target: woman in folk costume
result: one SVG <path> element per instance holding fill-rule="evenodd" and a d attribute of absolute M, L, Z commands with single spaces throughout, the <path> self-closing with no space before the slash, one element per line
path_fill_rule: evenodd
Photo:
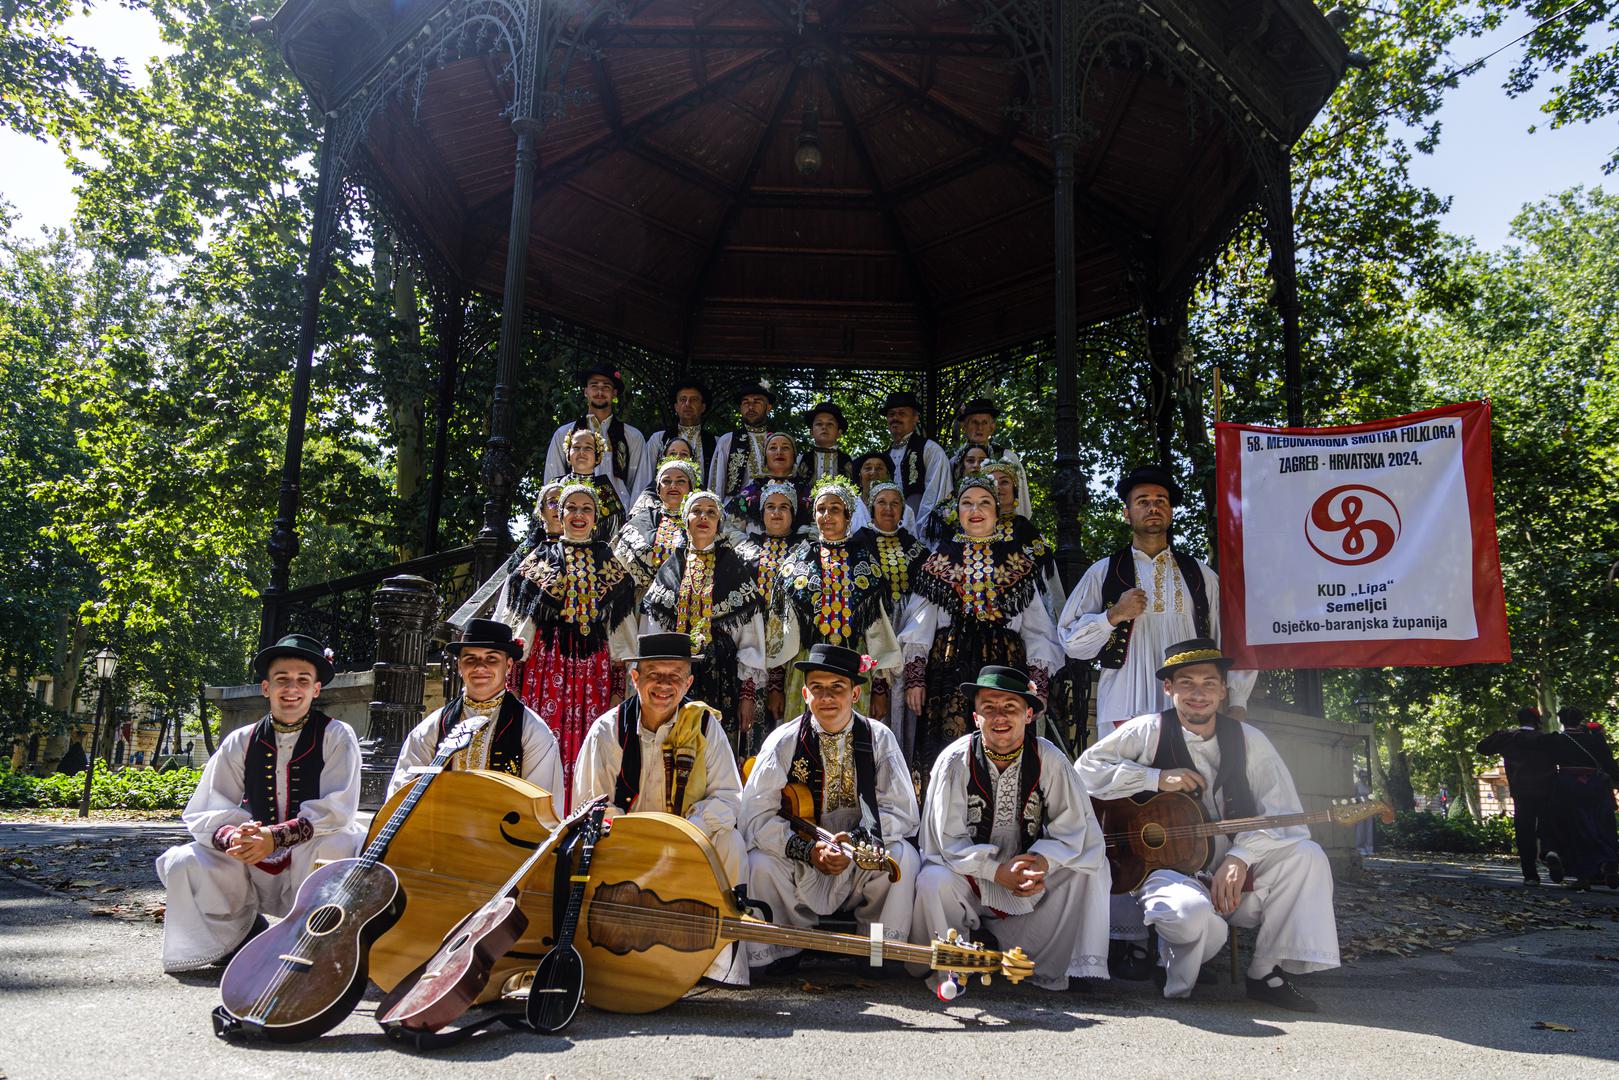
<path fill-rule="evenodd" d="M 354 820 L 359 800 L 360 753 L 355 734 L 344 722 L 330 719 L 313 706 L 322 688 L 336 676 L 328 651 L 314 638 L 292 633 L 255 656 L 254 669 L 269 708 L 262 720 L 227 733 L 209 761 L 181 817 L 193 841 L 167 849 L 156 861 L 156 873 L 168 890 L 162 949 L 163 970 L 173 973 L 195 970 L 225 961 L 249 938 L 267 926 L 265 915 L 283 916 L 318 860 L 350 858 L 358 852 L 366 830 Z"/>
<path fill-rule="evenodd" d="M 814 643 L 832 644 L 871 656 L 877 669 L 895 669 L 903 661 L 888 610 L 889 592 L 871 536 L 856 533 L 852 525 L 860 500 L 854 485 L 838 476 L 817 483 L 812 500 L 816 534 L 795 546 L 783 563 L 772 605 L 781 618 L 783 634 L 782 656 L 802 659 Z M 785 701 L 801 701 L 802 673 L 796 666 L 787 678 Z M 887 716 L 889 702 L 873 696 L 872 715 Z"/>
<path fill-rule="evenodd" d="M 634 585 L 631 576 L 606 542 L 593 539 L 599 511 L 595 485 L 570 484 L 564 489 L 561 504 L 563 539 L 540 547 L 524 558 L 507 582 L 499 616 L 530 644 L 523 663 L 512 668 L 509 687 L 550 726 L 557 739 L 565 771 L 564 790 L 571 790 L 571 768 L 588 727 L 614 699 L 614 652 L 624 656 L 633 650 Z M 626 636 L 614 641 L 614 631 Z"/>
<path fill-rule="evenodd" d="M 684 538 L 664 563 L 642 602 L 642 633 L 681 633 L 689 636 L 693 653 L 707 655 L 709 661 L 695 669 L 691 696 L 718 709 L 726 735 L 734 747 L 751 748 L 756 698 L 766 679 L 764 603 L 753 564 L 734 548 L 722 531 L 721 501 L 716 493 L 704 490 L 688 495 L 683 508 Z"/>
<path fill-rule="evenodd" d="M 796 443 L 790 435 L 776 431 L 766 438 L 764 454 L 765 472 L 745 483 L 726 508 L 729 517 L 736 528 L 745 531 L 758 528 L 761 521 L 760 514 L 764 488 L 770 484 L 790 484 L 795 492 L 795 528 L 806 526 L 809 521 L 807 487 L 796 478 L 795 473 L 798 457 Z"/>
<path fill-rule="evenodd" d="M 549 481 L 542 487 L 537 498 L 530 533 L 530 537 L 532 545 L 554 541 L 560 538 L 562 534 L 560 507 L 561 492 L 564 485 L 561 481 Z"/>
<path fill-rule="evenodd" d="M 614 552 L 635 580 L 638 593 L 643 594 L 656 576 L 659 568 L 683 536 L 682 504 L 688 495 L 699 486 L 695 464 L 688 460 L 665 458 L 658 466 L 654 487 L 656 498 L 639 506 L 620 530 L 613 542 Z"/>
<path fill-rule="evenodd" d="M 595 539 L 611 542 L 623 522 L 628 501 L 628 492 L 623 483 L 614 476 L 596 474 L 595 470 L 606 452 L 606 441 L 600 434 L 582 427 L 568 438 L 566 445 L 571 472 L 560 479 L 563 484 L 585 486 L 593 490 L 598 508 L 594 532 Z"/>
<path fill-rule="evenodd" d="M 773 600 L 781 582 L 781 568 L 797 542 L 798 492 L 794 484 L 784 481 L 774 481 L 765 485 L 761 500 L 761 524 L 749 536 L 742 549 L 753 566 L 764 607 L 767 658 L 775 658 L 784 653 L 783 619 Z M 775 664 L 768 669 L 765 699 L 771 725 L 785 717 L 786 664 Z"/>
<path fill-rule="evenodd" d="M 998 512 L 1002 531 L 1006 536 L 1029 547 L 1039 567 L 1042 594 L 1049 612 L 1055 617 L 1062 610 L 1066 597 L 1056 563 L 1054 547 L 1041 535 L 1031 518 L 1031 506 L 1021 464 L 1015 460 L 991 459 L 982 463 L 980 473 L 993 479 L 996 486 Z"/>
<path fill-rule="evenodd" d="M 871 487 L 874 483 L 893 480 L 892 463 L 886 453 L 873 451 L 861 455 L 853 460 L 851 467 L 853 478 L 863 497 L 869 497 Z"/>
<path fill-rule="evenodd" d="M 900 486 L 887 480 L 873 484 L 867 496 L 872 522 L 860 532 L 873 543 L 888 587 L 888 607 L 891 623 L 901 624 L 912 594 L 911 581 L 918 568 L 930 553 L 928 546 L 914 535 L 913 511 L 906 503 Z M 915 717 L 906 707 L 903 695 L 896 692 L 903 669 L 892 669 L 873 672 L 873 696 L 887 695 L 890 711 L 883 717 L 894 732 L 908 761 L 913 760 Z"/>
<path fill-rule="evenodd" d="M 972 729 L 971 703 L 958 690 L 988 664 L 1028 670 L 1044 700 L 1047 696 L 1050 677 L 1061 665 L 1063 656 L 1049 612 L 1039 594 L 1039 568 L 1033 547 L 1010 536 L 999 527 L 994 481 L 982 475 L 963 480 L 956 499 L 961 530 L 924 561 L 912 579 L 914 598 L 900 633 L 905 659 L 905 694 L 907 706 L 920 715 L 915 761 L 926 769 L 943 747 Z"/>
<path fill-rule="evenodd" d="M 959 528 L 955 500 L 946 500 L 931 511 L 926 521 L 921 524 L 920 534 L 931 548 L 953 535 Z M 952 471 L 958 471 L 961 478 L 979 474 L 981 468 L 989 459 L 988 451 L 984 447 L 970 444 L 952 460 Z"/>
<path fill-rule="evenodd" d="M 659 493 L 659 478 L 663 465 L 672 460 L 681 460 L 692 464 L 694 474 L 696 470 L 695 458 L 686 440 L 676 435 L 663 448 L 663 452 L 658 464 L 659 468 L 653 473 L 650 481 L 636 496 L 626 511 L 626 519 L 632 519 L 640 512 L 650 507 L 664 505 Z M 692 490 L 700 485 L 700 480 L 692 483 Z"/>

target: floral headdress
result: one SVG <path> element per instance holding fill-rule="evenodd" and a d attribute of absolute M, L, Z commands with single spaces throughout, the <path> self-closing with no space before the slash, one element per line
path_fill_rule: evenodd
<path fill-rule="evenodd" d="M 842 502 L 847 513 L 852 516 L 860 493 L 849 480 L 840 475 L 832 475 L 823 478 L 816 483 L 811 493 L 811 505 L 817 504 L 824 495 L 834 495 Z"/>
<path fill-rule="evenodd" d="M 589 428 L 579 428 L 569 435 L 566 448 L 568 453 L 571 454 L 574 439 L 584 432 L 592 436 L 598 463 L 606 457 L 608 447 L 607 440 L 598 432 Z"/>
<path fill-rule="evenodd" d="M 1023 471 L 1020 464 L 1014 461 L 1003 459 L 990 459 L 982 463 L 979 468 L 979 475 L 993 475 L 999 473 L 1004 473 L 1010 476 L 1015 483 L 1021 482 Z"/>
<path fill-rule="evenodd" d="M 694 490 L 699 486 L 700 480 L 697 468 L 693 462 L 682 458 L 669 457 L 664 459 L 659 463 L 655 475 L 655 480 L 661 480 L 663 474 L 670 469 L 676 469 L 684 473 L 688 479 L 689 487 Z"/>

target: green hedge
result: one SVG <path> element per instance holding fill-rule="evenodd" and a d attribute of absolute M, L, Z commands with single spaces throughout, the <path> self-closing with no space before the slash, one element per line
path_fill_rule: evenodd
<path fill-rule="evenodd" d="M 91 809 L 178 810 L 183 808 L 199 782 L 202 770 L 181 768 L 166 772 L 132 768 L 113 773 L 98 767 L 93 780 L 91 795 Z M 0 808 L 61 808 L 78 806 L 82 795 L 84 780 L 82 774 L 33 777 L 14 773 L 0 764 Z"/>
<path fill-rule="evenodd" d="M 1386 826 L 1379 822 L 1376 827 L 1377 847 L 1415 851 L 1466 854 L 1489 853 L 1510 854 L 1514 851 L 1512 818 L 1505 816 L 1496 816 L 1477 821 L 1465 814 L 1455 817 L 1446 817 L 1420 812 L 1397 813 L 1394 823 Z"/>

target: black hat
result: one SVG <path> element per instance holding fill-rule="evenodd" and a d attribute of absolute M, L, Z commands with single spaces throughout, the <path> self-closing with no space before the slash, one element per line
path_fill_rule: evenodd
<path fill-rule="evenodd" d="M 606 378 L 613 382 L 617 391 L 621 396 L 625 391 L 625 384 L 619 371 L 607 364 L 596 364 L 580 372 L 578 378 L 578 385 L 583 388 L 593 376 L 600 376 Z"/>
<path fill-rule="evenodd" d="M 255 677 L 263 682 L 268 676 L 268 668 L 273 660 L 283 657 L 290 657 L 308 661 L 316 668 L 317 680 L 323 685 L 331 682 L 336 675 L 330 652 L 319 640 L 309 635 L 294 633 L 285 636 L 256 655 L 253 662 Z"/>
<path fill-rule="evenodd" d="M 1564 706 L 1557 711 L 1558 719 L 1564 728 L 1576 728 L 1586 725 L 1586 716 L 1584 710 L 1571 706 Z"/>
<path fill-rule="evenodd" d="M 448 642 L 444 647 L 446 652 L 457 653 L 464 648 L 473 648 L 502 650 L 515 659 L 521 658 L 523 651 L 523 643 L 515 638 L 511 627 L 502 621 L 474 618 L 469 621 L 458 639 Z"/>
<path fill-rule="evenodd" d="M 1531 707 L 1523 707 L 1517 711 L 1516 716 L 1520 725 L 1537 727 L 1541 726 L 1542 718 L 1539 708 Z"/>
<path fill-rule="evenodd" d="M 868 658 L 854 650 L 831 644 L 820 643 L 811 646 L 807 659 L 794 662 L 794 667 L 801 672 L 824 671 L 843 676 L 857 683 L 864 682 L 866 678 L 863 667 Z"/>
<path fill-rule="evenodd" d="M 1199 664 L 1212 663 L 1219 667 L 1223 674 L 1233 666 L 1234 661 L 1223 655 L 1215 641 L 1209 638 L 1193 638 L 1169 646 L 1165 651 L 1165 661 L 1156 673 L 1158 680 L 1167 679 L 1178 669 Z"/>
<path fill-rule="evenodd" d="M 698 663 L 707 659 L 704 655 L 692 653 L 692 642 L 689 634 L 677 633 L 653 633 L 639 636 L 637 640 L 637 655 L 623 658 L 626 661 L 676 660 Z"/>
<path fill-rule="evenodd" d="M 887 453 L 879 451 L 871 451 L 858 456 L 852 463 L 852 473 L 857 482 L 864 463 L 871 459 L 877 459 L 883 462 L 890 476 L 894 474 L 893 462 Z"/>
<path fill-rule="evenodd" d="M 834 418 L 838 425 L 840 433 L 846 431 L 848 426 L 844 415 L 840 407 L 831 401 L 823 401 L 802 413 L 802 419 L 806 425 L 812 424 L 816 416 L 823 413 L 830 415 Z"/>
<path fill-rule="evenodd" d="M 1135 468 L 1123 476 L 1115 486 L 1115 491 L 1122 500 L 1128 503 L 1131 491 L 1137 486 L 1143 484 L 1151 484 L 1161 486 L 1167 491 L 1172 506 L 1177 506 L 1184 500 L 1184 493 L 1174 478 L 1169 472 L 1157 466 L 1148 465 Z"/>
<path fill-rule="evenodd" d="M 998 417 L 1000 410 L 989 398 L 977 397 L 965 403 L 959 410 L 957 420 L 964 419 L 968 416 L 978 414 L 987 414 L 993 417 Z"/>
<path fill-rule="evenodd" d="M 759 395 L 767 398 L 773 408 L 776 403 L 776 395 L 770 384 L 765 379 L 745 384 L 738 389 L 735 396 L 738 405 L 742 398 L 751 395 Z"/>
<path fill-rule="evenodd" d="M 975 702 L 977 690 L 989 689 L 1019 694 L 1036 713 L 1044 712 L 1045 704 L 1038 695 L 1035 683 L 1022 671 L 1011 667 L 989 665 L 982 667 L 975 682 L 958 684 L 958 689 L 969 702 Z"/>
<path fill-rule="evenodd" d="M 893 409 L 900 407 L 910 407 L 914 409 L 920 414 L 922 410 L 921 402 L 913 392 L 907 391 L 895 391 L 887 395 L 878 411 L 880 415 L 886 417 L 887 413 Z"/>
<path fill-rule="evenodd" d="M 702 397 L 705 409 L 711 404 L 711 394 L 707 384 L 700 379 L 692 377 L 675 380 L 670 386 L 668 392 L 668 399 L 671 409 L 681 390 L 690 388 L 698 391 Z"/>

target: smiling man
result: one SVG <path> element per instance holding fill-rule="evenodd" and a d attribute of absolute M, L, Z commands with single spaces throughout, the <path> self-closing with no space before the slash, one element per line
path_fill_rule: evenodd
<path fill-rule="evenodd" d="M 1102 835 L 1083 785 L 1062 750 L 1028 731 L 1043 704 L 1027 674 L 1012 667 L 986 666 L 959 690 L 971 701 L 976 730 L 947 746 L 933 765 L 921 835 L 924 864 L 917 883 L 912 940 L 923 945 L 953 929 L 968 937 L 987 923 L 1002 949 L 1020 947 L 1036 961 L 1032 984 L 1050 990 L 1065 990 L 1070 976 L 1105 979 L 1109 880 Z M 944 977 L 932 972 L 928 984 L 939 992 Z"/>
<path fill-rule="evenodd" d="M 360 752 L 354 731 L 313 707 L 323 687 L 336 676 L 330 655 L 317 639 L 292 633 L 258 654 L 253 666 L 270 711 L 259 721 L 228 733 L 210 760 L 181 817 L 194 842 L 168 849 L 156 862 L 157 875 L 167 888 L 162 954 L 164 970 L 175 974 L 226 961 L 246 940 L 267 926 L 264 915 L 283 916 L 318 860 L 350 858 L 358 852 L 365 831 L 354 820 L 359 798 Z"/>
<path fill-rule="evenodd" d="M 1227 924 L 1259 928 L 1246 979 L 1249 998 L 1295 1011 L 1316 1011 L 1317 1005 L 1297 989 L 1290 976 L 1339 966 L 1331 871 L 1325 854 L 1302 824 L 1215 837 L 1209 864 L 1194 877 L 1164 868 L 1151 873 L 1134 894 L 1159 941 L 1159 972 L 1166 998 L 1189 997 L 1202 967 L 1227 941 Z M 1134 718 L 1085 751 L 1075 766 L 1092 798 L 1119 799 L 1150 791 L 1178 792 L 1198 799 L 1211 820 L 1298 814 L 1302 809 L 1292 778 L 1273 745 L 1258 729 L 1220 711 L 1227 698 L 1226 674 L 1231 664 L 1210 638 L 1196 638 L 1170 645 L 1157 672 L 1171 707 Z"/>
<path fill-rule="evenodd" d="M 949 499 L 953 491 L 949 457 L 939 444 L 926 436 L 920 428 L 922 414 L 920 401 L 913 392 L 890 392 L 879 410 L 889 429 L 891 447 L 888 453 L 894 482 L 900 484 L 908 506 L 912 509 L 916 521 L 923 522 L 938 504 Z"/>
<path fill-rule="evenodd" d="M 648 455 L 645 437 L 639 429 L 627 424 L 615 410 L 625 391 L 625 384 L 619 371 L 605 364 L 598 364 L 580 373 L 579 378 L 585 409 L 578 418 L 560 426 L 551 438 L 545 461 L 544 480 L 559 479 L 570 471 L 569 450 L 571 435 L 580 430 L 591 430 L 603 438 L 605 447 L 594 469 L 596 473 L 611 477 L 626 493 L 638 493 L 650 482 L 651 463 L 657 459 Z"/>
<path fill-rule="evenodd" d="M 674 422 L 668 427 L 653 434 L 647 442 L 647 461 L 660 462 L 670 441 L 682 440 L 691 448 L 697 468 L 700 484 L 711 482 L 712 470 L 716 462 L 718 437 L 706 429 L 704 421 L 710 407 L 710 391 L 702 380 L 688 378 L 675 381 L 669 388 L 669 407 Z"/>

